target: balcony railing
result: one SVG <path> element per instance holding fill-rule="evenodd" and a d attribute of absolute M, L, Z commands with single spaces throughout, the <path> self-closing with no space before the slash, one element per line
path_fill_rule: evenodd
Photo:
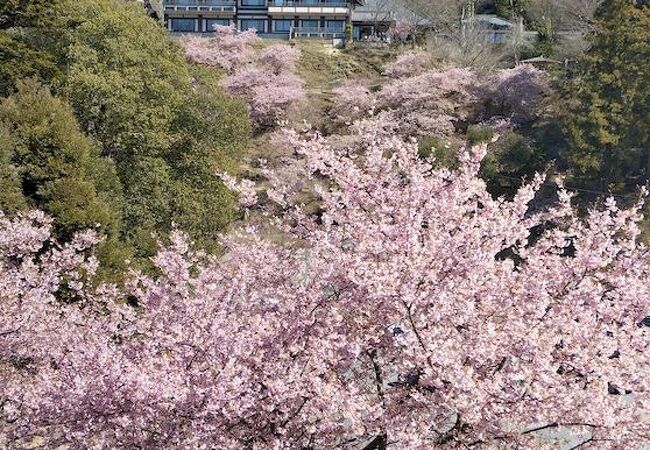
<path fill-rule="evenodd" d="M 332 28 L 310 27 L 291 27 L 290 32 L 290 39 L 299 38 L 309 38 L 332 39 L 344 39 L 346 35 L 345 31 L 339 28 Z"/>
<path fill-rule="evenodd" d="M 348 3 L 346 0 L 269 0 L 269 6 L 273 6 L 306 7 L 347 7 Z"/>
<path fill-rule="evenodd" d="M 269 3 L 268 12 L 270 15 L 279 14 L 287 14 L 298 15 L 302 14 L 319 15 L 349 15 L 350 8 L 347 2 L 339 0 L 287 0 L 271 0 Z"/>
<path fill-rule="evenodd" d="M 227 12 L 234 13 L 236 9 L 234 0 L 165 0 L 164 3 L 165 11 L 192 12 Z"/>

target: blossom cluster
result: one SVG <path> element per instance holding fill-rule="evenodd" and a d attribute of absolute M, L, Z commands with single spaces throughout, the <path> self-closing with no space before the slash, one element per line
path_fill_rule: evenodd
<path fill-rule="evenodd" d="M 547 80 L 542 72 L 529 65 L 520 65 L 514 68 L 499 71 L 494 75 L 485 79 L 468 69 L 437 69 L 423 70 L 431 61 L 425 53 L 406 53 L 395 62 L 388 65 L 384 72 L 389 81 L 374 92 L 357 82 L 338 88 L 330 113 L 334 120 L 340 123 L 349 123 L 379 114 L 398 124 L 397 131 L 404 136 L 432 135 L 442 137 L 450 135 L 472 123 L 481 123 L 499 118 L 513 126 L 526 122 L 534 116 L 537 107 L 546 92 Z"/>
<path fill-rule="evenodd" d="M 534 112 L 536 106 L 542 97 L 548 90 L 548 84 L 545 73 L 529 64 L 520 64 L 513 68 L 500 70 L 487 79 L 487 94 L 491 108 L 490 113 L 497 116 L 512 118 L 516 122 L 523 122 L 530 119 Z"/>
<path fill-rule="evenodd" d="M 368 122 L 355 125 L 356 138 L 344 149 L 319 135 L 286 134 L 300 158 L 291 169 L 317 182 L 321 210 L 316 218 L 301 207 L 295 179 L 273 176 L 268 197 L 284 210 L 281 225 L 291 245 L 269 243 L 254 227 L 233 232 L 224 238 L 225 257 L 198 254 L 179 231 L 154 259 L 156 276 L 133 270 L 124 289 L 87 283 L 96 265 L 92 256 L 96 235 L 86 232 L 65 246 L 51 240 L 48 220 L 39 212 L 0 223 L 0 447 L 141 448 L 350 448 L 363 448 L 369 441 L 405 449 L 518 447 L 539 449 L 538 430 L 563 426 L 585 434 L 585 440 L 607 448 L 637 448 L 648 440 L 647 402 L 650 385 L 650 292 L 647 247 L 638 242 L 641 202 L 623 210 L 612 200 L 581 218 L 571 206 L 571 194 L 560 188 L 557 203 L 537 211 L 529 206 L 543 181 L 541 176 L 521 188 L 512 200 L 492 197 L 477 174 L 485 146 L 461 151 L 459 170 L 437 169 L 417 156 L 416 144 L 386 132 L 387 124 Z M 226 177 L 230 185 L 247 193 L 251 186 Z"/>
<path fill-rule="evenodd" d="M 248 103 L 250 115 L 255 128 L 259 130 L 274 126 L 286 116 L 287 108 L 305 98 L 304 83 L 293 71 L 300 57 L 300 51 L 288 45 L 278 44 L 269 46 L 259 51 L 256 50 L 256 45 L 261 45 L 254 30 L 239 32 L 233 26 L 227 27 L 217 26 L 214 36 L 210 38 L 193 37 L 185 40 L 184 45 L 186 55 L 189 60 L 223 70 L 226 74 L 221 84 L 230 94 L 241 97 Z"/>
<path fill-rule="evenodd" d="M 393 78 L 403 78 L 413 76 L 425 70 L 431 63 L 432 57 L 429 53 L 420 51 L 408 51 L 398 56 L 394 62 L 387 64 L 384 68 L 383 74 L 388 77 Z"/>
<path fill-rule="evenodd" d="M 226 26 L 216 25 L 215 32 L 210 38 L 206 38 L 198 36 L 188 36 L 184 38 L 183 45 L 186 57 L 191 61 L 217 68 L 229 73 L 244 64 L 248 63 L 254 57 L 254 45 L 259 43 L 259 38 L 254 30 L 249 30 L 240 32 L 233 26 Z"/>
<path fill-rule="evenodd" d="M 392 36 L 395 41 L 405 42 L 411 38 L 415 32 L 415 27 L 412 23 L 402 20 L 398 20 L 395 24 L 390 31 Z"/>

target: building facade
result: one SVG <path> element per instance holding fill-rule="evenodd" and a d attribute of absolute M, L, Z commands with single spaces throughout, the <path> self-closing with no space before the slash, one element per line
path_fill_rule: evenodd
<path fill-rule="evenodd" d="M 164 17 L 169 32 L 184 33 L 211 33 L 217 25 L 234 25 L 240 30 L 255 29 L 262 37 L 290 38 L 295 37 L 329 37 L 341 38 L 345 36 L 346 24 L 350 21 L 355 7 L 363 4 L 363 0 L 164 0 Z"/>

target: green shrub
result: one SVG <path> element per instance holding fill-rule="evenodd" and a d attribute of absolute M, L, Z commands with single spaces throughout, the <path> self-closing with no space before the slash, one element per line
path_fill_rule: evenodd
<path fill-rule="evenodd" d="M 418 156 L 422 159 L 434 157 L 434 167 L 444 167 L 452 169 L 458 167 L 459 162 L 458 159 L 457 150 L 451 147 L 450 145 L 439 138 L 434 136 L 427 136 L 429 137 L 422 138 L 418 144 Z"/>
<path fill-rule="evenodd" d="M 99 224 L 103 232 L 110 236 L 116 236 L 121 226 L 121 210 L 123 206 L 121 188 L 113 162 L 109 159 L 102 157 L 96 144 L 81 132 L 71 107 L 63 101 L 51 95 L 49 90 L 34 80 L 26 80 L 18 83 L 16 93 L 0 103 L 0 123 L 6 138 L 0 145 L 5 156 L 3 163 L 5 174 L 13 169 L 14 177 L 18 178 L 24 201 L 17 199 L 19 204 L 26 203 L 31 207 L 43 210 L 55 218 L 55 230 L 58 238 L 67 240 L 76 232 Z M 0 203 L 10 211 L 19 205 L 12 205 L 10 199 L 15 197 L 15 189 L 0 192 Z"/>
<path fill-rule="evenodd" d="M 490 142 L 494 135 L 494 131 L 492 128 L 485 126 L 470 126 L 467 131 L 467 141 L 469 146 L 477 145 L 477 144 Z"/>
<path fill-rule="evenodd" d="M 502 136 L 496 143 L 490 146 L 488 152 L 481 165 L 480 176 L 486 181 L 489 191 L 496 196 L 513 194 L 524 179 L 530 179 L 534 173 L 543 171 L 547 162 L 543 149 L 532 139 L 516 132 L 512 131 Z"/>

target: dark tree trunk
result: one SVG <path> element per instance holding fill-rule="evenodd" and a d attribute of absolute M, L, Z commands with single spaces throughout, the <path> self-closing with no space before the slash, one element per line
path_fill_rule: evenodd
<path fill-rule="evenodd" d="M 388 442 L 387 435 L 383 434 L 377 436 L 369 443 L 361 450 L 386 450 L 388 447 Z"/>

